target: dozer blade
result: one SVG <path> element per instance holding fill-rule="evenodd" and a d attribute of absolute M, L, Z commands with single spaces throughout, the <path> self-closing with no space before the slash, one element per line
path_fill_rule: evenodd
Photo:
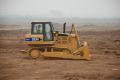
<path fill-rule="evenodd" d="M 87 42 L 84 42 L 83 51 L 82 49 L 83 56 L 85 59 L 90 60 L 91 58 L 90 52 L 88 47 Z"/>
<path fill-rule="evenodd" d="M 84 42 L 82 47 L 81 47 L 74 52 L 72 53 L 75 54 L 79 54 L 80 53 L 82 57 L 82 59 L 90 60 L 91 58 L 90 52 L 88 46 L 87 42 Z"/>

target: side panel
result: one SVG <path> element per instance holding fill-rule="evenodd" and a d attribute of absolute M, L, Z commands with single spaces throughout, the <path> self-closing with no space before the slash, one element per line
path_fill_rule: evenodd
<path fill-rule="evenodd" d="M 67 36 L 59 36 L 56 38 L 55 36 L 56 40 L 55 43 L 55 47 L 63 48 L 67 48 L 71 50 L 71 51 L 75 51 L 77 48 L 77 43 L 76 38 L 71 36 L 71 35 Z"/>

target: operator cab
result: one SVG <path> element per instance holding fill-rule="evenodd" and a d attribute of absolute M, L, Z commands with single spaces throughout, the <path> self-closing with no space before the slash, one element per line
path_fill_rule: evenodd
<path fill-rule="evenodd" d="M 53 27 L 52 22 L 32 22 L 31 25 L 32 23 L 31 34 L 36 35 L 43 35 L 43 40 L 46 41 L 52 41 L 53 39 Z"/>

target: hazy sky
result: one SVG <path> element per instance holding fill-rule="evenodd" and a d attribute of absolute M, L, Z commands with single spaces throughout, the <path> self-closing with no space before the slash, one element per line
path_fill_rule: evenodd
<path fill-rule="evenodd" d="M 31 15 L 51 17 L 72 17 L 89 18 L 120 18 L 120 0 L 0 0 L 0 15 Z"/>

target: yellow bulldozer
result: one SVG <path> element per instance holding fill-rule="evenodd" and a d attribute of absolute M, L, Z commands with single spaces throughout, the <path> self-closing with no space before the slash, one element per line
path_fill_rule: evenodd
<path fill-rule="evenodd" d="M 72 26 L 71 31 L 67 32 L 66 31 L 66 23 L 63 24 L 63 32 L 60 33 L 59 31 L 54 31 L 53 23 L 51 22 L 32 22 L 31 25 L 32 25 L 31 28 L 31 32 L 30 34 L 26 34 L 24 39 L 24 43 L 28 45 L 29 46 L 29 50 L 23 50 L 26 52 L 34 59 L 36 59 L 40 57 L 46 58 L 46 57 L 50 58 L 73 59 L 81 59 L 90 60 L 91 58 L 91 57 L 88 47 L 87 42 L 81 42 L 79 41 L 79 37 L 76 30 L 75 26 L 73 23 Z"/>

